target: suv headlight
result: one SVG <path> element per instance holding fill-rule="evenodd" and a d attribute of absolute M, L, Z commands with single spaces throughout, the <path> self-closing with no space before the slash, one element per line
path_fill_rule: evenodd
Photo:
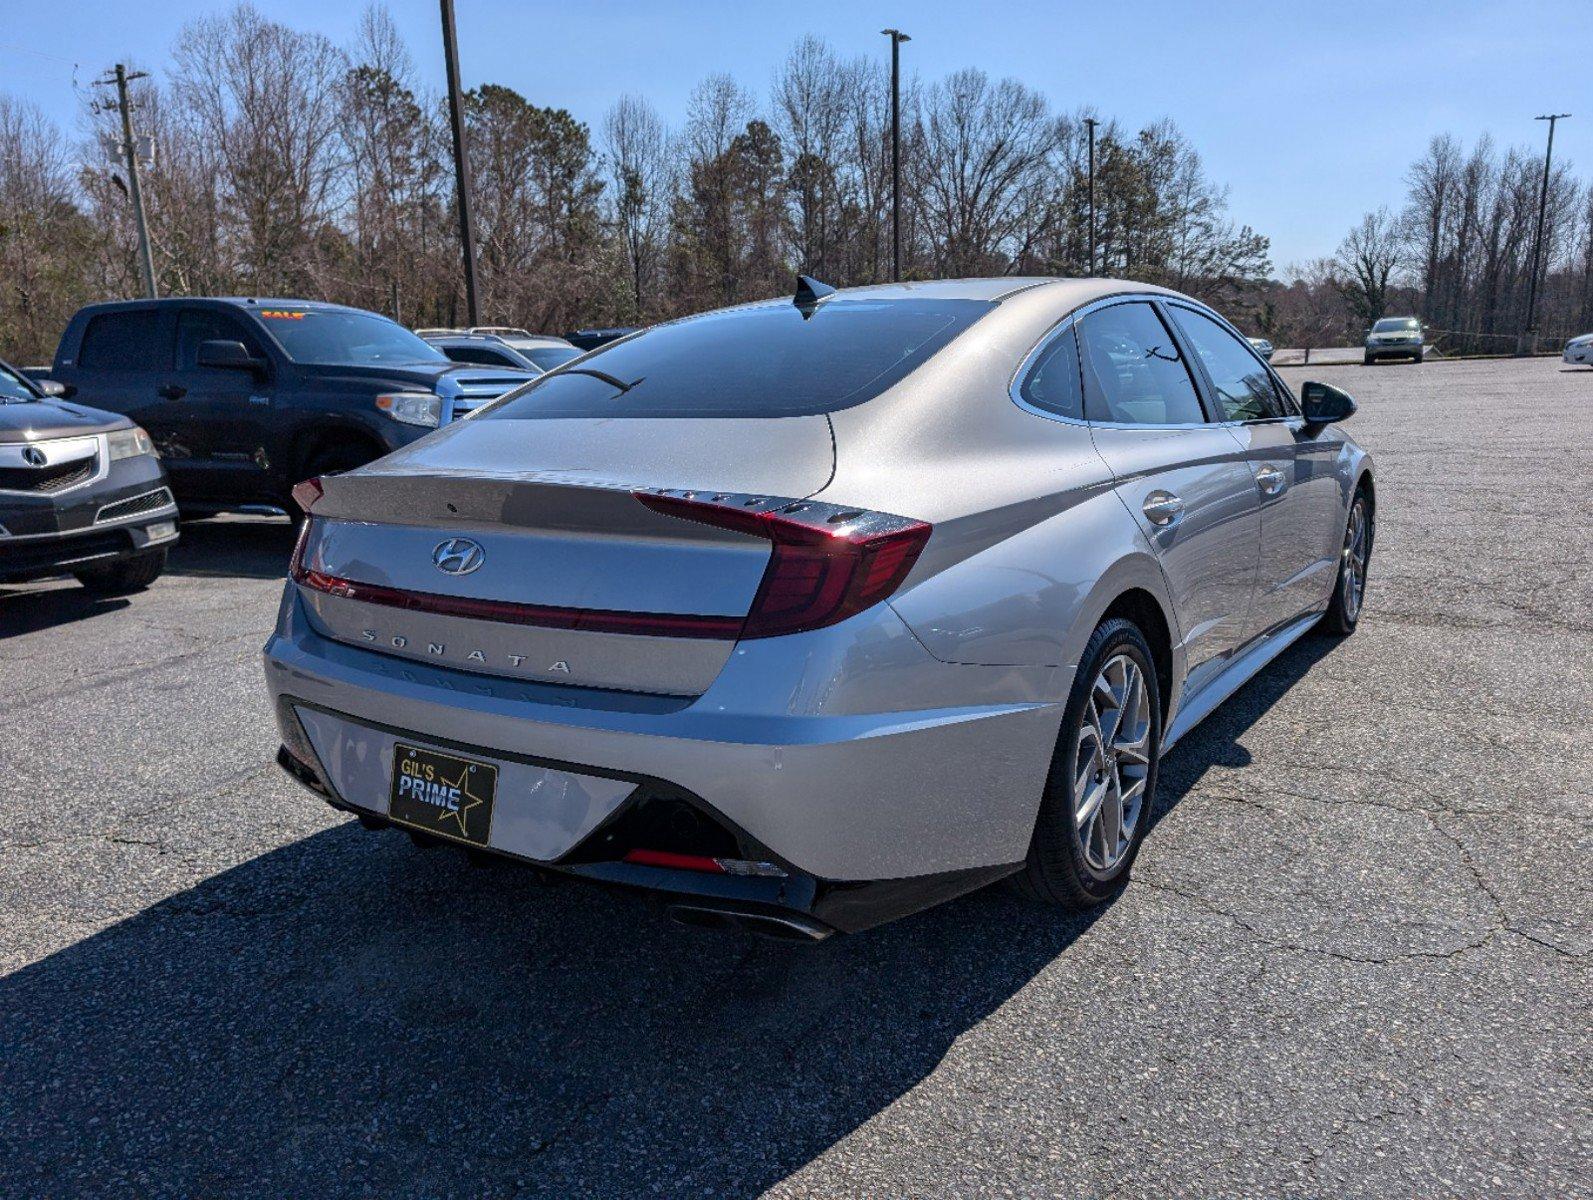
<path fill-rule="evenodd" d="M 433 393 L 414 393 L 404 392 L 378 395 L 374 402 L 377 408 L 399 422 L 422 427 L 435 428 L 440 422 L 442 400 Z"/>
<path fill-rule="evenodd" d="M 112 431 L 108 436 L 108 458 L 112 461 L 155 453 L 151 438 L 143 428 L 136 425 L 129 429 Z"/>

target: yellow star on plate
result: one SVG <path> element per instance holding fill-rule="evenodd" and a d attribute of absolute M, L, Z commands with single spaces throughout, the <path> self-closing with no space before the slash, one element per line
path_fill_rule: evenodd
<path fill-rule="evenodd" d="M 473 796 L 469 790 L 466 782 L 470 773 L 469 765 L 462 767 L 460 777 L 451 783 L 444 781 L 447 787 L 457 788 L 467 801 L 461 804 L 457 810 L 448 813 L 440 819 L 440 823 L 452 818 L 457 820 L 460 828 L 460 836 L 468 839 L 468 814 L 472 809 L 485 803 L 484 799 Z"/>

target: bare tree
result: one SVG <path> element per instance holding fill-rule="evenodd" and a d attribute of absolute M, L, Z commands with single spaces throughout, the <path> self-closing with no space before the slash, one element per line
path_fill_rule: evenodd
<path fill-rule="evenodd" d="M 1339 247 L 1335 259 L 1337 270 L 1336 284 L 1354 316 L 1368 325 L 1385 316 L 1392 277 L 1404 259 L 1404 247 L 1397 223 L 1386 207 L 1364 216 L 1361 222 L 1351 230 Z"/>
<path fill-rule="evenodd" d="M 917 208 L 933 247 L 930 268 L 938 275 L 960 275 L 1004 272 L 1027 251 L 1030 238 L 1039 227 L 1046 189 L 1048 161 L 1058 134 L 1042 96 L 1013 79 L 992 82 L 982 70 L 965 69 L 926 89 L 914 108 L 913 165 L 909 177 Z"/>
<path fill-rule="evenodd" d="M 667 194 L 671 187 L 668 134 L 655 109 L 642 96 L 624 95 L 608 112 L 604 125 L 605 158 L 610 184 L 608 191 L 612 219 L 626 255 L 630 276 L 630 320 L 639 321 L 647 307 L 644 296 L 656 273 L 667 214 Z"/>

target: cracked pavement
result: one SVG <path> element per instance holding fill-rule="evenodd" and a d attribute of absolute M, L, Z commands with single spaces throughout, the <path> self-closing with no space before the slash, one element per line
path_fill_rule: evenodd
<path fill-rule="evenodd" d="M 1126 893 L 1097 913 L 1066 917 L 994 888 L 876 931 L 803 949 L 675 929 L 645 902 L 416 848 L 398 834 L 368 834 L 281 776 L 256 654 L 275 611 L 290 536 L 285 525 L 239 519 L 188 525 L 171 571 L 144 595 L 96 602 L 67 582 L 0 588 L 0 1194 L 13 1195 L 321 1195 L 1236 1196 L 1593 1196 L 1591 1036 L 1593 519 L 1564 497 L 1593 494 L 1593 374 L 1542 361 L 1291 370 L 1347 387 L 1362 405 L 1350 428 L 1378 459 L 1379 523 L 1366 616 L 1353 639 L 1300 642 L 1183 742 L 1164 764 L 1158 816 Z"/>

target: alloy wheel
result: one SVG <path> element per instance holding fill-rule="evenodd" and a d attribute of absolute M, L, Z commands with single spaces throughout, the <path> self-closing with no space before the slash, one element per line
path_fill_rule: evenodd
<path fill-rule="evenodd" d="M 1150 706 L 1145 674 L 1131 656 L 1119 652 L 1101 667 L 1091 689 L 1075 746 L 1073 786 L 1076 831 L 1083 856 L 1091 868 L 1103 874 L 1112 871 L 1128 853 L 1142 817 L 1150 757 Z"/>
<path fill-rule="evenodd" d="M 1345 617 L 1352 624 L 1357 620 L 1363 602 L 1370 547 L 1370 530 L 1364 498 L 1357 497 L 1351 509 L 1342 556 L 1341 576 Z"/>

